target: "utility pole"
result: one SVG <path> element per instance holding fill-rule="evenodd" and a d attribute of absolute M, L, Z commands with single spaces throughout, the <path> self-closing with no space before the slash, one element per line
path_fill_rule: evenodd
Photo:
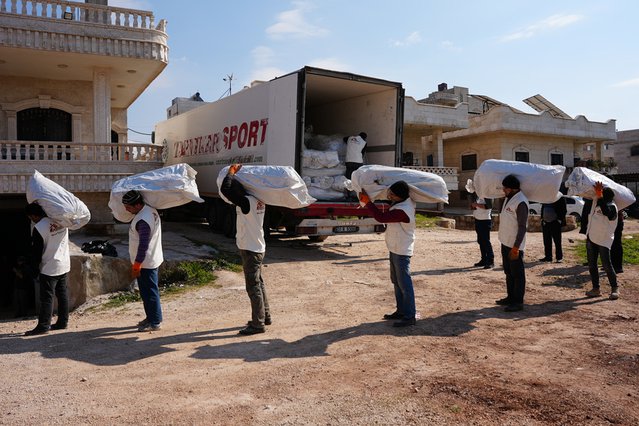
<path fill-rule="evenodd" d="M 226 78 L 223 78 L 223 81 L 228 81 L 229 83 L 229 88 L 228 90 L 229 96 L 232 95 L 232 85 L 233 75 L 232 72 L 229 76 L 228 74 Z"/>

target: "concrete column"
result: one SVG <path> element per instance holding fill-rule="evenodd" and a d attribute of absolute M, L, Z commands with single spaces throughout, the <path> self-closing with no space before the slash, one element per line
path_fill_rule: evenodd
<path fill-rule="evenodd" d="M 17 140 L 17 112 L 15 111 L 5 111 L 7 118 L 7 122 L 8 140 Z"/>
<path fill-rule="evenodd" d="M 110 143 L 111 118 L 111 104 L 110 81 L 110 73 L 108 69 L 95 68 L 93 75 L 93 94 L 94 126 L 94 143 Z"/>
<path fill-rule="evenodd" d="M 78 113 L 72 113 L 72 141 L 75 143 L 82 143 L 82 114 Z"/>
<path fill-rule="evenodd" d="M 421 139 L 421 166 L 426 166 L 427 164 L 427 150 L 428 136 L 421 136 L 420 141 Z"/>
<path fill-rule="evenodd" d="M 437 167 L 443 167 L 444 165 L 443 146 L 443 139 L 442 135 L 443 133 L 441 129 L 436 129 L 433 134 L 433 137 L 436 141 L 437 147 Z"/>
<path fill-rule="evenodd" d="M 601 141 L 597 141 L 595 144 L 595 160 L 603 161 L 603 142 Z"/>

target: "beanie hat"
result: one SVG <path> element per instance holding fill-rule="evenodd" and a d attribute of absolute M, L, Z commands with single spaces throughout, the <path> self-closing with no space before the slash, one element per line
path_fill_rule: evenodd
<path fill-rule="evenodd" d="M 388 188 L 394 193 L 392 194 L 394 194 L 403 200 L 406 200 L 409 196 L 409 189 L 408 184 L 404 181 L 398 181 L 394 183 Z"/>
<path fill-rule="evenodd" d="M 507 188 L 514 189 L 520 189 L 520 183 L 518 179 L 513 175 L 509 175 L 504 178 L 502 182 L 502 186 Z"/>
<path fill-rule="evenodd" d="M 143 197 L 142 196 L 140 192 L 135 190 L 131 190 L 124 194 L 122 198 L 122 203 L 126 205 L 135 205 L 139 203 L 144 203 Z"/>
<path fill-rule="evenodd" d="M 43 209 L 38 203 L 34 202 L 29 204 L 28 204 L 25 209 L 25 214 L 28 216 L 32 216 L 47 217 L 47 216 Z"/>

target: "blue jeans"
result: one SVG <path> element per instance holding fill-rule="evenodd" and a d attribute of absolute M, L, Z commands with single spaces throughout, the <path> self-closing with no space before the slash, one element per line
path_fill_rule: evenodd
<path fill-rule="evenodd" d="M 158 284 L 158 268 L 153 269 L 141 269 L 141 273 L 137 280 L 147 320 L 153 325 L 159 325 L 162 321 L 162 311 L 160 301 L 160 294 Z"/>
<path fill-rule="evenodd" d="M 391 281 L 394 285 L 395 296 L 396 300 L 396 311 L 402 314 L 405 319 L 411 319 L 415 318 L 416 313 L 414 292 L 412 279 L 410 273 L 410 256 L 400 255 L 392 253 L 389 253 L 390 267 L 390 275 Z"/>
<path fill-rule="evenodd" d="M 611 262 L 610 250 L 607 247 L 598 245 L 594 243 L 588 238 L 586 243 L 589 271 L 594 289 L 600 287 L 599 278 L 598 263 L 597 261 L 599 256 L 601 257 L 602 265 L 607 275 L 611 287 L 616 289 L 617 283 L 616 274 Z"/>

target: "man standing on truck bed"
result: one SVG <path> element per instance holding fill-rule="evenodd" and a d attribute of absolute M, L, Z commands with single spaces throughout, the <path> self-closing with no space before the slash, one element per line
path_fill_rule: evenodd
<path fill-rule="evenodd" d="M 352 173 L 364 164 L 363 155 L 366 149 L 366 143 L 367 135 L 364 131 L 355 136 L 344 137 L 344 141 L 347 145 L 345 162 L 346 168 L 345 177 L 351 180 Z"/>
<path fill-rule="evenodd" d="M 246 289 L 251 302 L 252 316 L 246 327 L 240 330 L 238 334 L 251 335 L 265 332 L 265 325 L 271 325 L 271 315 L 261 270 L 266 247 L 263 228 L 265 205 L 262 201 L 248 194 L 240 182 L 236 180 L 235 175 L 241 168 L 242 164 L 232 164 L 229 168 L 227 175 L 224 179 L 220 189 L 222 194 L 236 206 L 237 219 L 236 224 L 237 230 L 236 243 L 241 255 L 245 279 Z"/>
<path fill-rule="evenodd" d="M 378 209 L 363 189 L 359 196 L 360 200 L 373 215 L 378 222 L 388 224 L 385 234 L 385 239 L 389 253 L 391 282 L 394 286 L 396 302 L 396 310 L 392 313 L 383 315 L 384 320 L 398 320 L 393 323 L 393 327 L 401 327 L 412 326 L 416 324 L 416 313 L 413 283 L 410 273 L 410 260 L 413 253 L 416 226 L 415 219 L 416 204 L 409 196 L 409 185 L 404 181 L 397 181 L 391 185 L 387 191 L 387 198 L 393 203 L 387 212 L 383 212 Z"/>

